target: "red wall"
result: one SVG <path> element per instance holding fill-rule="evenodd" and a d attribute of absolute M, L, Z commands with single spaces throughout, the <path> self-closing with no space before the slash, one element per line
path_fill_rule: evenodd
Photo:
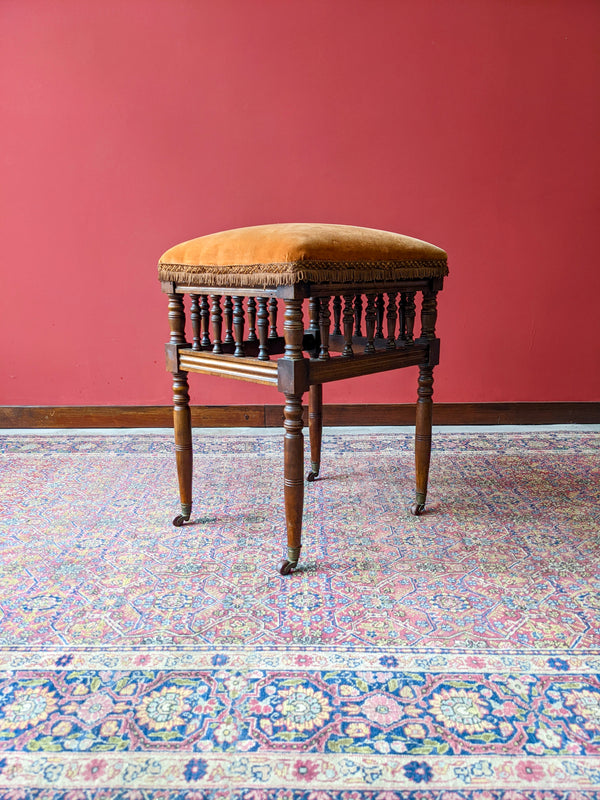
<path fill-rule="evenodd" d="M 170 403 L 170 382 L 163 365 L 163 342 L 167 339 L 166 302 L 154 275 L 159 254 L 178 241 L 225 228 L 275 221 L 326 221 L 385 228 L 427 239 L 449 251 L 451 273 L 440 299 L 441 364 L 437 371 L 436 398 L 442 402 L 600 400 L 598 213 L 600 149 L 599 71 L 600 5 L 596 0 L 210 0 L 1 0 L 0 7 L 1 188 L 0 203 L 2 290 L 0 403 L 8 405 L 151 404 Z M 415 397 L 413 370 L 326 386 L 328 402 L 409 402 Z M 275 390 L 232 381 L 196 377 L 193 399 L 198 404 L 279 402 Z"/>

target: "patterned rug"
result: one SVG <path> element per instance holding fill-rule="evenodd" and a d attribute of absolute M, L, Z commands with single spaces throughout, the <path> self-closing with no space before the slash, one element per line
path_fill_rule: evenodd
<path fill-rule="evenodd" d="M 306 486 L 302 570 L 281 578 L 274 568 L 284 549 L 281 437 L 211 432 L 195 434 L 195 524 L 175 529 L 169 522 L 178 509 L 171 433 L 6 435 L 1 437 L 0 590 L 0 798 L 43 798 L 296 800 L 519 800 L 577 800 L 600 797 L 600 434 L 592 432 L 440 433 L 435 437 L 427 515 L 416 519 L 407 513 L 413 490 L 412 436 L 391 431 L 326 434 L 322 479 Z"/>

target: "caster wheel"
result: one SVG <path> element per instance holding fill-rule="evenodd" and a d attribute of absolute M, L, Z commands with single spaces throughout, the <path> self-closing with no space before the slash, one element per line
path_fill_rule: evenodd
<path fill-rule="evenodd" d="M 183 526 L 185 521 L 187 521 L 185 517 L 183 515 L 179 515 L 174 518 L 172 523 L 174 527 L 179 527 Z"/>
<path fill-rule="evenodd" d="M 410 511 L 413 516 L 418 516 L 422 515 L 423 511 L 424 511 L 425 505 L 416 502 L 412 504 Z"/>
<path fill-rule="evenodd" d="M 291 562 L 287 560 L 282 560 L 278 566 L 278 571 L 280 575 L 287 575 L 291 574 L 296 565 L 296 563 Z"/>
<path fill-rule="evenodd" d="M 318 475 L 319 474 L 312 471 L 310 471 L 307 476 L 307 481 L 310 482 L 314 482 Z"/>

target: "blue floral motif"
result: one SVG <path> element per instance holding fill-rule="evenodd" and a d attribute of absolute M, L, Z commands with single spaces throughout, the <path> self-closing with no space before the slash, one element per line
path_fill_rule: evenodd
<path fill-rule="evenodd" d="M 206 773 L 207 769 L 207 762 L 203 759 L 191 759 L 187 764 L 185 768 L 184 775 L 185 778 L 188 782 L 200 780 Z"/>
<path fill-rule="evenodd" d="M 472 764 L 470 770 L 472 775 L 476 777 L 493 777 L 494 773 L 490 762 L 482 760 Z"/>
<path fill-rule="evenodd" d="M 561 766 L 567 774 L 574 775 L 583 775 L 584 773 L 581 767 L 577 763 L 570 761 L 561 761 Z"/>
<path fill-rule="evenodd" d="M 552 657 L 547 660 L 548 665 L 552 668 L 558 671 L 569 671 L 570 668 L 568 662 L 561 658 L 557 657 Z"/>
<path fill-rule="evenodd" d="M 381 778 L 382 774 L 382 770 L 380 768 L 372 766 L 374 767 L 363 768 L 363 777 L 367 783 L 374 783 Z"/>
<path fill-rule="evenodd" d="M 471 769 L 467 766 L 460 766 L 454 768 L 455 777 L 460 780 L 464 783 L 470 783 L 472 778 L 471 773 Z"/>
<path fill-rule="evenodd" d="M 132 764 L 128 764 L 125 768 L 123 775 L 123 780 L 128 783 L 130 783 L 134 781 L 142 774 L 143 770 L 137 765 Z"/>
<path fill-rule="evenodd" d="M 7 764 L 7 760 L 6 758 L 2 758 L 1 760 L 0 758 L 0 775 Z"/>
<path fill-rule="evenodd" d="M 43 776 L 46 781 L 50 782 L 54 782 L 58 781 L 62 774 L 64 768 L 63 765 L 49 764 L 44 768 L 43 772 Z"/>
<path fill-rule="evenodd" d="M 241 777 L 247 777 L 249 770 L 249 762 L 247 758 L 236 758 L 230 765 L 228 770 L 230 775 Z"/>
<path fill-rule="evenodd" d="M 252 776 L 256 779 L 265 782 L 270 778 L 272 770 L 268 764 L 260 764 L 252 766 L 251 772 Z"/>
<path fill-rule="evenodd" d="M 404 768 L 405 773 L 408 778 L 418 783 L 424 782 L 427 783 L 432 779 L 433 775 L 432 768 L 425 762 L 412 761 L 405 765 Z"/>
<path fill-rule="evenodd" d="M 71 662 L 73 660 L 73 656 L 70 654 L 64 654 L 57 659 L 55 663 L 56 666 L 68 666 Z"/>
<path fill-rule="evenodd" d="M 393 656 L 383 656 L 379 659 L 382 666 L 390 668 L 395 668 L 399 665 L 397 659 Z"/>
<path fill-rule="evenodd" d="M 348 759 L 344 759 L 340 764 L 340 770 L 342 775 L 354 775 L 360 771 L 360 767 L 352 761 Z"/>
<path fill-rule="evenodd" d="M 228 660 L 228 656 L 218 653 L 213 656 L 212 661 L 213 666 L 224 666 Z"/>

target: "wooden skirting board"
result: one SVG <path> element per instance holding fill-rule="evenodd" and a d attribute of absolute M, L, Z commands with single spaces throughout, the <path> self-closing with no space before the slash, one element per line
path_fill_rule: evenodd
<path fill-rule="evenodd" d="M 170 406 L 0 406 L 0 428 L 148 428 L 172 426 L 172 410 Z M 437 425 L 460 425 L 600 423 L 600 402 L 513 402 L 509 403 L 434 403 L 433 422 Z M 197 427 L 277 427 L 283 424 L 283 405 L 270 405 L 192 406 L 192 424 Z M 324 404 L 324 426 L 388 425 L 413 425 L 415 417 L 415 406 L 411 404 Z"/>

